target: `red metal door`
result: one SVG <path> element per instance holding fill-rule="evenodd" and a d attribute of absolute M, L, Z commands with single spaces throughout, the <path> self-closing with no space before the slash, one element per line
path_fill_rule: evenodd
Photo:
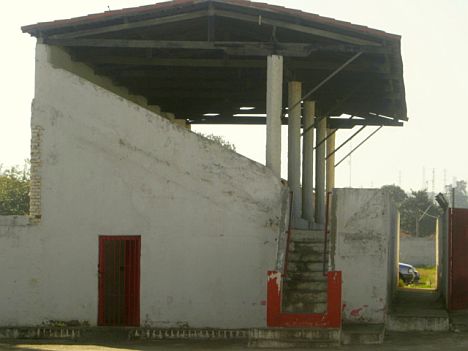
<path fill-rule="evenodd" d="M 449 310 L 468 309 L 468 209 L 450 209 L 449 230 L 450 269 L 449 270 Z"/>
<path fill-rule="evenodd" d="M 140 320 L 140 262 L 141 240 L 141 236 L 99 236 L 99 287 L 98 316 L 98 325 L 105 326 L 139 326 Z"/>

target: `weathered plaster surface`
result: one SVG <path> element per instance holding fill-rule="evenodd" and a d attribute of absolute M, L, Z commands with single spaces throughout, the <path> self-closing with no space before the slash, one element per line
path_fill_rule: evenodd
<path fill-rule="evenodd" d="M 430 237 L 410 237 L 400 238 L 400 261 L 403 262 L 418 266 L 436 266 L 436 241 L 434 236 Z"/>
<path fill-rule="evenodd" d="M 142 235 L 141 272 L 141 323 L 155 326 L 226 327 L 224 328 L 265 327 L 266 272 L 275 266 L 279 232 L 284 229 L 282 208 L 286 193 L 280 179 L 265 167 L 205 139 L 125 99 L 65 70 L 52 67 L 47 58 L 49 53 L 47 46 L 38 44 L 36 62 L 36 91 L 33 107 L 32 125 L 41 129 L 41 219 L 37 224 L 0 226 L 0 262 L 2 281 L 0 292 L 0 325 L 35 325 L 47 320 L 85 320 L 94 326 L 97 316 L 98 268 L 98 235 Z"/>
<path fill-rule="evenodd" d="M 333 227 L 332 262 L 335 270 L 342 271 L 343 285 L 343 318 L 344 322 L 384 323 L 391 289 L 389 282 L 393 279 L 393 270 L 388 268 L 394 265 L 393 251 L 396 240 L 397 229 L 395 224 L 397 213 L 391 206 L 390 202 L 384 193 L 379 190 L 369 189 L 335 189 L 333 198 L 334 210 Z"/>

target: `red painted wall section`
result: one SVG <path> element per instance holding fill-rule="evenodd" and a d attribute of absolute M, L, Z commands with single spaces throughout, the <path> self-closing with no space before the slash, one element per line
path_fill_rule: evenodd
<path fill-rule="evenodd" d="M 282 294 L 281 289 L 282 273 L 274 271 L 269 271 L 267 285 L 267 327 L 274 327 L 303 328 L 307 327 L 340 328 L 341 324 L 342 302 L 341 271 L 328 272 L 327 276 L 328 280 L 328 293 L 327 310 L 324 314 L 286 313 L 281 313 L 281 306 Z"/>

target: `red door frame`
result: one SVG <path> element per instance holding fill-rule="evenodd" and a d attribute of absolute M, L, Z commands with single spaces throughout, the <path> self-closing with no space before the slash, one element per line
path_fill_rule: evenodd
<path fill-rule="evenodd" d="M 451 208 L 449 214 L 449 259 L 448 304 L 449 310 L 453 310 L 468 309 L 468 255 L 465 253 L 468 252 L 468 209 L 456 209 Z"/>
<path fill-rule="evenodd" d="M 99 236 L 98 290 L 98 326 L 115 325 L 140 326 L 140 267 L 141 245 L 141 236 L 134 235 L 128 236 Z M 112 268 L 105 266 L 105 243 L 109 241 L 119 241 L 123 244 L 124 250 L 123 257 L 123 277 L 125 309 L 122 322 L 118 324 L 114 321 L 106 321 L 106 313 L 105 308 L 106 304 L 105 283 L 106 268 Z M 113 272 L 115 274 L 116 267 L 114 263 Z"/>

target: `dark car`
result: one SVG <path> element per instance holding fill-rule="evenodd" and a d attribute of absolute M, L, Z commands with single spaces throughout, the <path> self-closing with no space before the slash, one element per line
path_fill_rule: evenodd
<path fill-rule="evenodd" d="M 409 284 L 417 283 L 420 279 L 420 275 L 415 268 L 415 267 L 409 264 L 403 263 L 399 263 L 399 279 L 403 280 L 404 283 L 408 285 Z"/>

